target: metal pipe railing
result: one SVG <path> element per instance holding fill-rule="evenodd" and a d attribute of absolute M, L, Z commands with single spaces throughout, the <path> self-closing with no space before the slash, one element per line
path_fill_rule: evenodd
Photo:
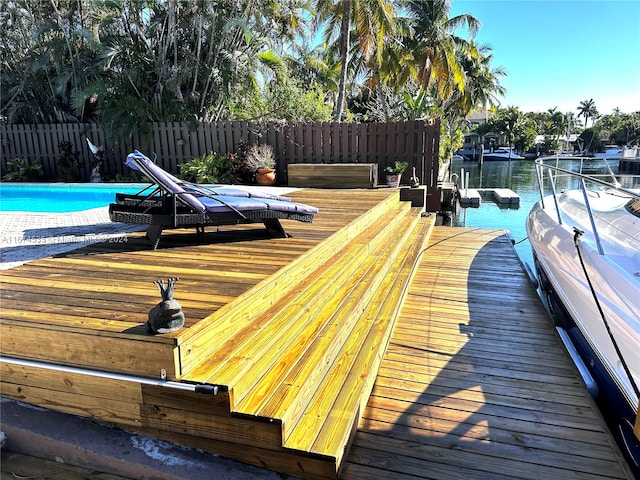
<path fill-rule="evenodd" d="M 218 385 L 182 383 L 163 379 L 166 375 L 163 369 L 160 373 L 160 379 L 152 379 L 144 377 L 135 376 L 69 366 L 3 356 L 0 356 L 0 363 L 4 363 L 65 373 L 83 375 L 112 380 L 122 381 L 168 388 L 207 394 L 217 395 L 219 391 L 226 391 L 226 388 Z"/>
<path fill-rule="evenodd" d="M 640 193 L 628 189 L 617 184 L 616 185 L 615 174 L 611 173 L 615 183 L 608 182 L 600 179 L 595 176 L 581 173 L 562 168 L 558 166 L 553 166 L 545 164 L 545 159 L 536 159 L 536 164 L 544 167 L 551 171 L 552 170 L 559 172 L 569 177 L 582 178 L 591 183 L 616 190 L 631 196 L 640 200 Z M 556 164 L 560 160 L 579 160 L 586 157 L 552 157 L 556 160 Z M 610 176 L 610 174 L 606 174 L 605 176 Z"/>
<path fill-rule="evenodd" d="M 610 173 L 601 176 L 611 177 L 612 181 L 606 181 L 595 176 L 582 173 L 585 157 L 553 157 L 545 159 L 540 159 L 536 160 L 536 172 L 538 180 L 542 207 L 545 208 L 544 199 L 544 173 L 546 168 L 548 174 L 552 197 L 559 224 L 563 224 L 562 214 L 558 199 L 558 195 L 556 187 L 557 179 L 561 177 L 577 178 L 581 192 L 582 190 L 586 210 L 599 254 L 604 255 L 602 244 L 590 203 L 586 183 L 588 182 L 606 188 L 610 190 L 614 190 L 632 198 L 640 199 L 640 193 L 623 187 L 619 183 L 608 161 L 604 159 L 606 167 Z M 580 172 L 573 171 L 560 167 L 560 161 L 579 161 Z M 555 165 L 549 164 L 551 159 L 555 160 Z"/>
<path fill-rule="evenodd" d="M 580 178 L 580 185 L 581 189 L 585 202 L 585 207 L 587 211 L 588 215 L 599 254 L 604 256 L 604 252 L 601 243 L 599 234 L 596 226 L 591 207 L 589 201 L 584 178 Z"/>

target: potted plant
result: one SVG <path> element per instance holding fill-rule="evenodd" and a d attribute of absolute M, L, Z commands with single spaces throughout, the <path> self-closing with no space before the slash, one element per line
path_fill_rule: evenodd
<path fill-rule="evenodd" d="M 396 161 L 392 164 L 386 166 L 384 170 L 386 177 L 386 181 L 388 186 L 393 187 L 398 187 L 401 179 L 402 175 L 408 166 L 407 162 Z"/>
<path fill-rule="evenodd" d="M 245 162 L 246 168 L 255 173 L 256 182 L 261 185 L 274 185 L 276 177 L 275 170 L 275 159 L 273 153 L 273 148 L 267 144 L 261 144 L 249 147 L 245 155 Z"/>

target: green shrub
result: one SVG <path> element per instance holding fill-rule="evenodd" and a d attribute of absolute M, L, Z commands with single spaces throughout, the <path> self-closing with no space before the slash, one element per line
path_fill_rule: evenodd
<path fill-rule="evenodd" d="M 56 162 L 61 169 L 61 174 L 56 179 L 57 181 L 64 182 L 75 182 L 81 180 L 80 173 L 80 162 L 79 158 L 80 152 L 73 150 L 73 145 L 68 141 L 62 141 L 58 144 L 61 154 L 56 160 Z"/>
<path fill-rule="evenodd" d="M 2 178 L 2 180 L 12 182 L 33 182 L 43 180 L 44 174 L 41 164 L 38 162 L 31 163 L 27 158 L 22 159 L 16 158 L 16 159 L 7 161 L 7 168 L 8 172 Z"/>
<path fill-rule="evenodd" d="M 238 167 L 237 156 L 233 155 L 221 155 L 212 151 L 211 153 L 195 158 L 189 162 L 179 165 L 180 172 L 178 176 L 184 180 L 196 183 L 231 184 L 238 183 Z"/>
<path fill-rule="evenodd" d="M 409 163 L 400 161 L 396 161 L 392 164 L 390 164 L 385 167 L 385 173 L 391 175 L 401 175 L 407 168 Z"/>

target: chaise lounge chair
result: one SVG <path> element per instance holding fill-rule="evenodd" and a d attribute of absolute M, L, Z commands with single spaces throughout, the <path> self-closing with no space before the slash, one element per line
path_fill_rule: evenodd
<path fill-rule="evenodd" d="M 127 156 L 126 165 L 141 172 L 153 183 L 135 195 L 123 194 L 116 194 L 116 203 L 112 203 L 109 208 L 110 219 L 114 222 L 149 225 L 147 235 L 154 250 L 157 248 L 163 229 L 195 227 L 199 233 L 204 233 L 204 226 L 215 226 L 254 223 L 263 223 L 271 236 L 288 237 L 278 219 L 288 219 L 311 223 L 318 209 L 304 204 L 293 202 L 287 197 L 252 192 L 230 187 L 207 187 L 183 181 L 160 168 L 143 154 L 136 150 Z"/>

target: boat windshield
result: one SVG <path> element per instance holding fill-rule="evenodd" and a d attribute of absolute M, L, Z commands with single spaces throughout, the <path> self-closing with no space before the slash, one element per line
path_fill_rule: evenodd
<path fill-rule="evenodd" d="M 626 209 L 635 216 L 639 218 L 640 218 L 640 199 L 631 199 L 626 205 Z"/>

